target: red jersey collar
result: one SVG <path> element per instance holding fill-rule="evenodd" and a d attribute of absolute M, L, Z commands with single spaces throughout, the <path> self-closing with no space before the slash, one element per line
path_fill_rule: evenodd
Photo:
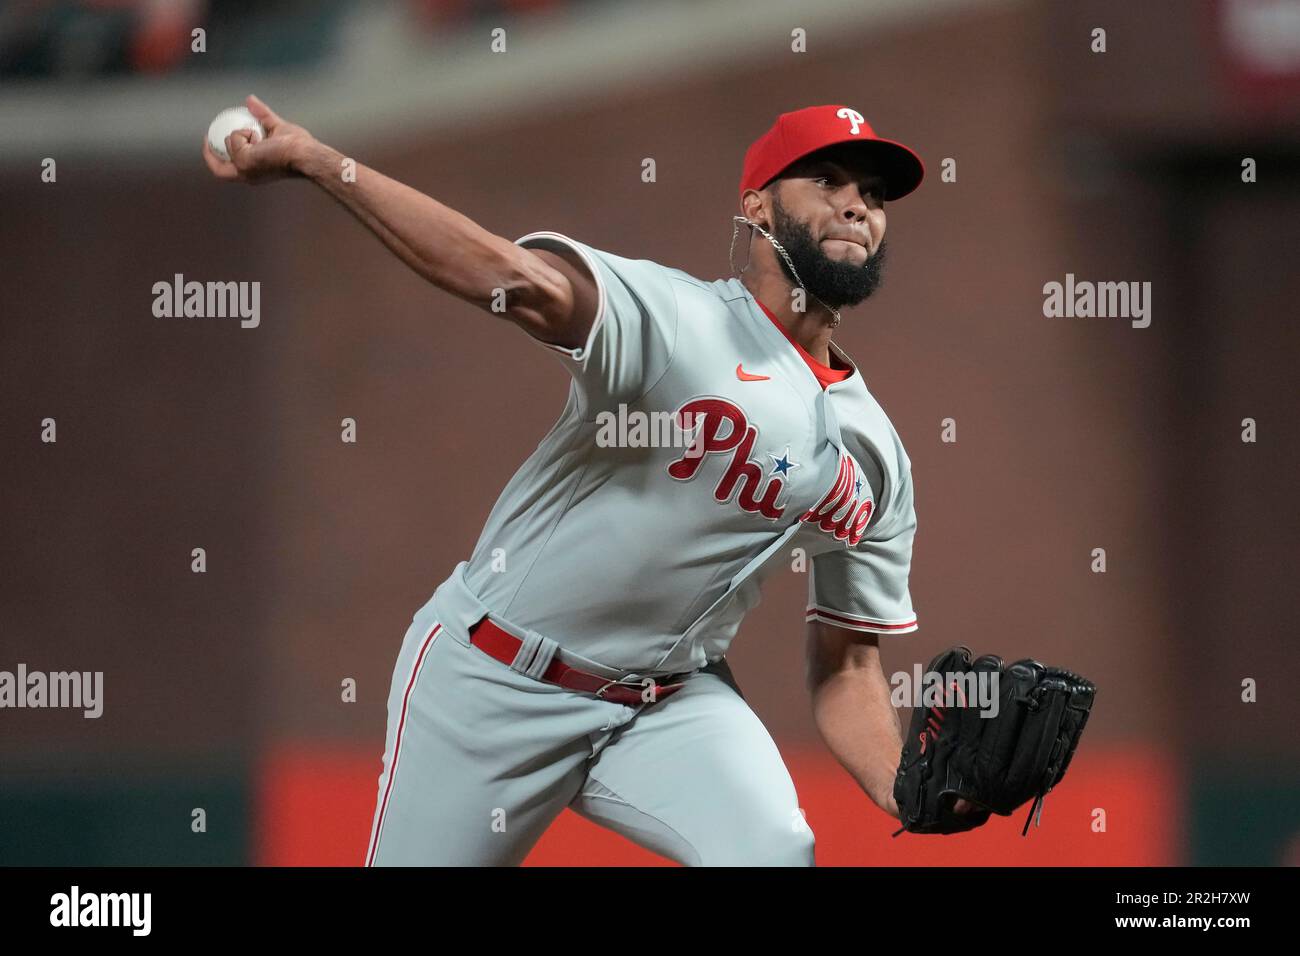
<path fill-rule="evenodd" d="M 843 369 L 833 368 L 815 359 L 807 350 L 803 348 L 769 309 L 756 298 L 754 300 L 781 333 L 794 347 L 818 380 L 824 390 L 828 385 L 847 379 L 853 372 L 853 368 Z"/>

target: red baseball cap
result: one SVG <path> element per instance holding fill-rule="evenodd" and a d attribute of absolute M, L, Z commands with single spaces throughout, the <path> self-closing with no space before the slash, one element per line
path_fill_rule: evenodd
<path fill-rule="evenodd" d="M 868 157 L 885 182 L 885 200 L 896 200 L 915 190 L 923 179 L 925 167 L 917 154 L 902 144 L 878 137 L 860 113 L 842 104 L 810 107 L 781 114 L 771 128 L 751 144 L 746 153 L 740 185 L 741 196 L 748 189 L 761 189 L 797 160 L 825 147 L 842 143 L 860 143 L 863 154 Z"/>

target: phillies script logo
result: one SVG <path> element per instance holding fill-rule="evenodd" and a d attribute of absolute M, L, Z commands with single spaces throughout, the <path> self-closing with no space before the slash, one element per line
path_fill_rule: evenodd
<path fill-rule="evenodd" d="M 800 520 L 810 523 L 839 540 L 847 540 L 850 546 L 856 546 L 863 534 L 872 514 L 874 505 L 869 490 L 865 500 L 859 501 L 864 483 L 859 475 L 856 463 L 848 454 L 842 454 L 836 481 L 829 492 L 820 503 L 801 516 Z"/>
<path fill-rule="evenodd" d="M 714 489 L 714 497 L 719 502 L 728 502 L 739 487 L 738 504 L 744 511 L 759 514 L 771 520 L 780 519 L 786 508 L 775 504 L 786 483 L 779 475 L 764 476 L 762 465 L 750 459 L 759 429 L 749 423 L 745 414 L 736 404 L 721 398 L 698 398 L 686 402 L 674 413 L 682 430 L 699 429 L 691 446 L 666 469 L 673 479 L 684 481 L 694 478 L 705 458 L 712 454 L 731 455 L 730 462 Z"/>
<path fill-rule="evenodd" d="M 690 400 L 677 410 L 674 417 L 683 431 L 697 429 L 693 443 L 666 469 L 672 478 L 683 481 L 694 479 L 706 456 L 717 454 L 731 457 L 714 490 L 715 501 L 726 503 L 735 495 L 737 503 L 745 512 L 760 514 L 771 520 L 778 520 L 787 509 L 776 504 L 784 489 L 790 469 L 798 466 L 789 460 L 788 449 L 781 458 L 769 454 L 774 462 L 772 474 L 765 476 L 763 467 L 751 458 L 758 432 L 740 407 L 725 398 L 709 397 Z M 848 454 L 841 454 L 836 480 L 827 495 L 799 518 L 838 539 L 856 547 L 870 520 L 874 507 L 869 488 L 863 498 L 864 484 L 855 461 Z"/>

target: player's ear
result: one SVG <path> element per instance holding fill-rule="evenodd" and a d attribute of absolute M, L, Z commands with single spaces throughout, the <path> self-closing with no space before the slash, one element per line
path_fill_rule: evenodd
<path fill-rule="evenodd" d="M 767 196 L 767 189 L 761 191 L 751 190 L 747 191 L 742 199 L 742 214 L 751 221 L 757 223 L 767 229 L 771 230 L 769 207 Z"/>

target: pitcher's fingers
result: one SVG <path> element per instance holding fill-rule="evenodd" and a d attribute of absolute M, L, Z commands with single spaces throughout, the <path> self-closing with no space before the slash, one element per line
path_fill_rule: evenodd
<path fill-rule="evenodd" d="M 220 158 L 213 152 L 205 135 L 203 141 L 202 152 L 205 163 L 213 174 L 222 180 L 232 180 L 238 178 L 238 173 L 233 164 Z"/>
<path fill-rule="evenodd" d="M 279 125 L 283 122 L 281 118 L 263 102 L 254 95 L 250 94 L 246 99 L 246 103 L 250 111 L 258 119 L 269 134 Z"/>
<path fill-rule="evenodd" d="M 245 154 L 252 142 L 252 130 L 235 130 L 226 137 L 227 150 L 232 162 L 237 166 L 246 160 Z"/>

